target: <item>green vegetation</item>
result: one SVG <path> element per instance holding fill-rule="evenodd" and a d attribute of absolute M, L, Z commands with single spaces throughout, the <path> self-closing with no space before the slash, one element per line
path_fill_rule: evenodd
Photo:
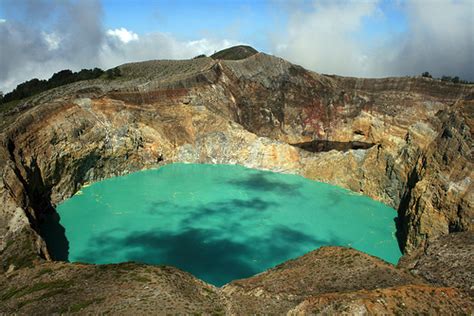
<path fill-rule="evenodd" d="M 78 72 L 73 72 L 70 70 L 63 70 L 56 73 L 48 80 L 31 79 L 20 84 L 12 91 L 10 93 L 4 94 L 0 90 L 0 113 L 8 111 L 17 107 L 19 103 L 32 96 L 53 88 L 80 81 L 99 78 L 103 78 L 112 80 L 122 76 L 122 74 L 119 68 L 115 67 L 104 72 L 101 68 L 87 69 L 83 69 Z"/>
<path fill-rule="evenodd" d="M 65 313 L 67 312 L 74 313 L 78 312 L 83 309 L 91 305 L 96 303 L 100 303 L 105 300 L 103 299 L 105 298 L 97 298 L 99 299 L 94 299 L 74 304 L 68 307 L 64 307 L 59 310 L 58 312 L 61 313 Z"/>
<path fill-rule="evenodd" d="M 51 291 L 47 292 L 36 298 L 26 300 L 22 301 L 17 304 L 17 309 L 19 309 L 26 305 L 27 305 L 34 302 L 40 302 L 51 297 L 58 295 L 63 295 L 68 294 L 68 291 L 62 288 L 58 288 L 60 289 L 55 289 Z"/>
<path fill-rule="evenodd" d="M 13 287 L 1 295 L 0 298 L 1 301 L 5 301 L 15 296 L 27 287 L 21 287 L 19 288 Z"/>
<path fill-rule="evenodd" d="M 253 48 L 249 46 L 243 45 L 239 45 L 222 50 L 211 55 L 211 58 L 215 59 L 230 60 L 238 60 L 247 58 L 259 52 Z"/>
<path fill-rule="evenodd" d="M 5 260 L 10 264 L 12 264 L 17 268 L 25 267 L 29 268 L 33 267 L 33 264 L 36 259 L 36 257 L 33 253 L 27 252 L 24 253 L 21 253 L 13 254 L 9 256 L 9 260 Z"/>
<path fill-rule="evenodd" d="M 114 79 L 121 76 L 122 75 L 120 69 L 117 67 L 109 69 L 105 73 L 105 77 L 108 79 Z"/>
<path fill-rule="evenodd" d="M 14 101 L 7 102 L 2 104 L 2 101 L 0 101 L 0 113 L 5 112 L 7 112 L 12 109 L 17 107 L 18 105 L 22 100 L 12 100 Z"/>
<path fill-rule="evenodd" d="M 6 243 L 6 245 L 4 249 L 6 249 L 10 247 L 10 246 L 14 244 L 14 239 L 8 239 Z"/>
<path fill-rule="evenodd" d="M 441 81 L 446 81 L 456 83 L 470 83 L 470 82 L 463 80 L 459 80 L 461 79 L 457 76 L 454 77 L 448 76 L 443 75 L 441 78 Z"/>
<path fill-rule="evenodd" d="M 431 78 L 432 78 L 432 75 L 428 72 L 423 72 L 422 75 L 422 77 Z"/>
<path fill-rule="evenodd" d="M 466 84 L 474 84 L 474 82 L 466 80 L 461 79 L 457 76 L 455 76 L 453 77 L 444 75 L 440 78 L 433 78 L 431 74 L 430 73 L 426 71 L 421 74 L 421 76 L 427 78 L 431 78 L 442 81 L 447 82 Z"/>
<path fill-rule="evenodd" d="M 40 270 L 36 276 L 37 277 L 38 277 L 45 274 L 49 274 L 54 271 L 50 268 L 45 268 L 41 270 Z"/>
<path fill-rule="evenodd" d="M 66 289 L 62 288 L 57 288 L 59 289 L 54 289 L 41 295 L 41 296 L 36 299 L 37 301 L 41 301 L 41 300 L 49 298 L 54 296 L 63 294 L 67 294 L 68 292 Z"/>
<path fill-rule="evenodd" d="M 51 289 L 66 288 L 71 286 L 73 281 L 69 280 L 55 280 L 57 281 L 45 282 L 40 282 L 33 285 L 22 290 L 17 296 L 23 296 L 28 294 L 46 289 Z"/>
<path fill-rule="evenodd" d="M 73 72 L 70 70 L 63 70 L 56 73 L 48 80 L 40 80 L 36 78 L 24 82 L 20 84 L 11 92 L 4 95 L 0 98 L 0 104 L 5 104 L 16 100 L 20 100 L 31 96 L 50 89 L 71 83 L 84 80 L 94 79 L 99 77 L 105 72 L 97 67 L 93 69 L 83 69 L 78 72 Z M 111 72 L 116 76 L 116 71 L 114 70 Z"/>
<path fill-rule="evenodd" d="M 211 294 L 215 294 L 215 292 L 210 289 L 206 287 L 203 287 L 203 290 L 208 293 Z"/>
<path fill-rule="evenodd" d="M 0 296 L 0 300 L 4 301 L 9 299 L 13 297 L 20 297 L 36 292 L 47 289 L 52 289 L 57 295 L 59 289 L 64 289 L 69 287 L 72 285 L 72 281 L 68 280 L 69 281 L 63 280 L 55 280 L 57 281 L 45 282 L 40 282 L 35 284 L 30 287 L 26 286 L 18 288 L 13 288 L 4 293 Z M 43 294 L 47 296 L 47 293 Z M 50 295 L 56 295 L 52 294 Z"/>

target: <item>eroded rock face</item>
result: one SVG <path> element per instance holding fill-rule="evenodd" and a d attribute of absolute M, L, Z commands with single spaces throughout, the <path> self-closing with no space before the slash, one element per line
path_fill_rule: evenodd
<path fill-rule="evenodd" d="M 424 248 L 419 249 L 411 254 L 403 257 L 398 266 L 404 269 L 407 269 L 414 274 L 422 277 L 430 282 L 439 286 L 448 286 L 462 289 L 474 297 L 474 262 L 473 258 L 474 248 L 474 233 L 471 231 L 467 232 L 454 233 L 441 237 L 426 244 Z"/>
<path fill-rule="evenodd" d="M 319 75 L 275 57 L 259 53 L 242 60 L 216 60 L 206 58 L 184 61 L 152 61 L 119 66 L 122 76 L 114 80 L 99 79 L 74 83 L 45 92 L 21 103 L 19 107 L 2 115 L 0 123 L 0 248 L 3 271 L 11 271 L 23 266 L 30 266 L 50 257 L 38 225 L 45 213 L 54 211 L 54 206 L 73 194 L 85 183 L 174 162 L 226 163 L 295 174 L 345 187 L 387 203 L 398 210 L 399 240 L 406 253 L 411 253 L 440 236 L 459 231 L 473 231 L 472 138 L 474 110 L 474 87 L 467 85 L 444 83 L 425 78 L 358 79 Z M 360 148 L 332 148 L 328 151 L 310 151 L 291 145 L 314 141 L 330 144 L 371 144 Z"/>
<path fill-rule="evenodd" d="M 402 226 L 402 233 L 407 235 L 405 247 L 411 250 L 420 245 L 423 240 L 448 234 L 449 232 L 472 231 L 474 216 L 474 187 L 472 181 L 473 175 L 472 152 L 472 124 L 465 118 L 466 108 L 462 108 L 457 112 L 443 111 L 437 114 L 441 122 L 440 127 L 441 131 L 425 152 L 421 154 L 418 161 L 411 174 L 406 193 L 408 198 L 404 198 L 399 208 L 401 221 L 407 224 Z M 474 104 L 462 103 L 460 107 L 472 107 Z"/>
<path fill-rule="evenodd" d="M 474 304 L 461 291 L 451 288 L 447 288 L 428 286 L 417 286 L 409 285 L 368 291 L 364 290 L 347 293 L 334 293 L 315 296 L 307 299 L 291 310 L 286 314 L 293 315 L 321 314 L 324 315 L 341 314 L 374 315 L 387 314 L 392 315 L 396 314 L 405 315 L 434 314 L 470 314 L 474 308 Z"/>

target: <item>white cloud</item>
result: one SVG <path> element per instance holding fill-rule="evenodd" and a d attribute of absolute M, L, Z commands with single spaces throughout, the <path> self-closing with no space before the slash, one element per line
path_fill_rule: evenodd
<path fill-rule="evenodd" d="M 105 36 L 102 27 L 102 10 L 99 2 L 94 0 L 82 1 L 28 1 L 0 1 L 3 12 L 13 12 L 12 17 L 6 16 L 8 23 L 0 23 L 0 40 L 1 44 L 0 53 L 0 90 L 6 92 L 11 91 L 18 83 L 35 78 L 43 79 L 49 77 L 54 73 L 63 69 L 79 70 L 83 68 L 90 68 L 98 65 L 97 56 Z"/>
<path fill-rule="evenodd" d="M 42 32 L 43 37 L 47 44 L 49 50 L 55 50 L 59 48 L 59 45 L 61 41 L 61 38 L 55 33 L 48 33 Z"/>
<path fill-rule="evenodd" d="M 367 57 L 365 53 L 363 44 L 354 39 L 354 33 L 360 30 L 364 18 L 379 14 L 376 2 L 366 2 L 314 1 L 311 12 L 294 11 L 290 16 L 286 37 L 279 36 L 275 41 L 275 53 L 311 69 L 324 73 L 334 73 L 341 74 L 362 75 L 367 72 Z"/>
<path fill-rule="evenodd" d="M 322 1 L 314 1 L 310 10 L 302 11 L 294 10 L 290 15 L 286 34 L 273 37 L 273 49 L 276 54 L 318 72 L 343 75 L 369 77 L 415 75 L 427 70 L 436 76 L 447 75 L 457 75 L 465 79 L 474 80 L 474 7 L 471 0 L 446 0 L 442 1 L 408 0 L 399 4 L 399 9 L 403 11 L 408 20 L 407 30 L 403 34 L 387 33 L 384 39 L 372 39 L 364 36 L 363 24 L 365 19 L 385 19 L 377 1 Z"/>
<path fill-rule="evenodd" d="M 408 18 L 409 28 L 405 37 L 392 44 L 393 48 L 399 48 L 395 57 L 385 63 L 388 72 L 398 75 L 405 74 L 418 74 L 426 70 L 437 76 L 446 75 L 457 75 L 465 79 L 474 80 L 474 6 L 472 0 L 452 0 L 438 1 L 408 0 L 404 8 Z"/>
<path fill-rule="evenodd" d="M 154 32 L 141 36 L 138 40 L 126 42 L 119 42 L 112 40 L 106 40 L 103 44 L 99 54 L 99 59 L 101 67 L 108 68 L 116 66 L 126 62 L 141 61 L 153 59 L 184 59 L 191 58 L 197 55 L 202 54 L 210 55 L 216 51 L 230 46 L 239 44 L 239 42 L 230 40 L 210 39 L 205 38 L 192 41 L 181 41 L 168 34 L 159 32 Z"/>
<path fill-rule="evenodd" d="M 215 51 L 238 43 L 234 41 L 204 38 L 192 41 L 181 41 L 168 34 L 157 32 L 140 36 L 131 30 L 122 27 L 103 31 L 100 2 L 94 0 L 73 2 L 41 2 L 33 1 L 17 6 L 15 2 L 5 2 L 9 9 L 19 11 L 20 20 L 10 20 L 6 23 L 0 23 L 0 41 L 2 45 L 0 49 L 0 90 L 8 92 L 15 88 L 17 84 L 33 78 L 44 79 L 48 78 L 54 73 L 64 69 L 69 69 L 77 71 L 83 68 L 99 67 L 105 69 L 113 67 L 128 62 L 155 59 L 177 59 L 190 58 L 200 54 L 211 54 Z M 48 19 L 48 23 L 43 24 L 36 17 L 39 11 L 44 13 L 43 18 Z"/>
<path fill-rule="evenodd" d="M 112 30 L 112 29 L 107 30 L 106 34 L 109 36 L 114 37 L 118 39 L 123 43 L 127 43 L 131 41 L 137 41 L 139 38 L 137 34 L 122 27 L 122 28 Z"/>
<path fill-rule="evenodd" d="M 343 1 L 315 0 L 309 8 L 305 1 L 302 10 L 292 8 L 285 31 L 271 38 L 272 53 L 319 72 L 368 77 L 407 75 L 428 71 L 436 75 L 457 75 L 465 79 L 474 80 L 474 28 L 472 0 L 408 0 L 400 2 L 399 8 L 405 11 L 409 29 L 403 34 L 389 34 L 382 40 L 361 36 L 366 18 L 375 21 L 385 18 L 377 0 L 355 1 Z M 77 1 L 5 1 L 0 4 L 9 8 L 3 12 L 16 12 L 22 19 L 16 19 L 6 15 L 0 22 L 0 90 L 9 91 L 19 83 L 36 77 L 41 79 L 50 77 L 53 73 L 63 69 L 79 70 L 83 68 L 99 67 L 106 69 L 127 62 L 154 59 L 176 59 L 191 58 L 200 54 L 209 55 L 219 50 L 242 42 L 221 38 L 213 38 L 211 34 L 200 39 L 189 41 L 180 40 L 169 34 L 158 32 L 140 35 L 123 27 L 103 31 L 102 10 L 99 0 Z"/>
<path fill-rule="evenodd" d="M 22 28 L 8 27 L 4 28 L 0 27 L 0 38 L 5 38 L 7 43 L 11 43 L 5 51 L 9 58 L 17 60 L 17 64 L 13 72 L 8 62 L 1 60 L 0 65 L 8 71 L 0 74 L 0 89 L 7 92 L 12 90 L 18 83 L 34 78 L 44 79 L 49 77 L 55 72 L 65 69 L 77 71 L 83 68 L 99 67 L 103 69 L 107 69 L 124 63 L 154 59 L 186 59 L 202 54 L 210 55 L 216 51 L 241 43 L 233 40 L 203 38 L 198 40 L 186 41 L 181 41 L 168 34 L 157 32 L 139 36 L 132 31 L 122 28 L 106 31 L 99 41 L 91 43 L 82 42 L 90 47 L 87 61 L 80 57 L 81 51 L 75 52 L 70 46 L 73 42 L 65 40 L 78 37 L 74 32 L 61 32 L 57 30 L 47 33 L 43 31 L 38 34 L 35 30 L 26 28 L 23 24 Z"/>

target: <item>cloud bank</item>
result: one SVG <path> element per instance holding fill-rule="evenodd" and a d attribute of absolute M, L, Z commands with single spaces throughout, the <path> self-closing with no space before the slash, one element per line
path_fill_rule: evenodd
<path fill-rule="evenodd" d="M 409 27 L 408 35 L 401 39 L 399 46 L 393 59 L 388 61 L 388 71 L 400 75 L 404 74 L 419 73 L 425 69 L 439 76 L 444 75 L 456 75 L 474 81 L 474 3 L 470 0 L 459 0 L 431 1 L 413 0 L 407 2 L 405 9 L 408 17 Z M 396 42 L 392 44 L 397 47 Z"/>
<path fill-rule="evenodd" d="M 474 6 L 471 0 L 407 0 L 398 4 L 398 9 L 402 11 L 407 19 L 407 30 L 401 33 L 394 32 L 386 32 L 383 38 L 360 36 L 364 31 L 364 23 L 368 20 L 382 20 L 387 18 L 381 10 L 379 1 L 335 1 L 323 0 L 313 2 L 309 10 L 302 11 L 298 9 L 291 10 L 286 34 L 273 39 L 273 49 L 276 54 L 318 72 L 343 75 L 369 77 L 416 75 L 424 71 L 428 71 L 437 76 L 446 75 L 457 75 L 464 79 L 474 80 Z"/>
<path fill-rule="evenodd" d="M 104 39 L 101 21 L 102 9 L 99 3 L 94 1 L 87 1 L 73 2 L 59 1 L 55 2 L 43 0 L 27 1 L 14 1 L 6 0 L 1 2 L 2 8 L 7 15 L 6 21 L 0 24 L 0 90 L 8 91 L 22 81 L 36 77 L 42 78 L 51 76 L 52 72 L 67 68 L 82 66 L 86 67 L 95 65 L 101 44 Z"/>
<path fill-rule="evenodd" d="M 55 72 L 65 69 L 76 71 L 85 68 L 99 67 L 105 69 L 127 62 L 154 59 L 177 59 L 190 58 L 200 54 L 209 54 L 226 47 L 238 44 L 238 41 L 205 38 L 193 41 L 181 41 L 168 34 L 156 32 L 140 36 L 132 31 L 122 28 L 106 30 L 103 27 L 103 11 L 100 1 L 96 0 L 67 1 L 31 0 L 17 1 L 11 0 L 1 0 L 0 5 L 2 10 L 8 17 L 0 19 L 0 91 L 9 92 L 19 83 L 34 78 L 48 78 Z"/>

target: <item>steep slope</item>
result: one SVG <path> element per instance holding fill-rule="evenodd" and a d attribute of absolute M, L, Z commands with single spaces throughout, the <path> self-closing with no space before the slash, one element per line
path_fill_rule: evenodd
<path fill-rule="evenodd" d="M 404 257 L 399 263 L 399 267 L 409 270 L 414 274 L 422 277 L 430 282 L 439 286 L 448 286 L 462 289 L 474 297 L 474 260 L 472 260 L 474 251 L 474 233 L 471 231 L 448 234 L 426 244 L 424 248 L 421 248 L 409 255 Z"/>

